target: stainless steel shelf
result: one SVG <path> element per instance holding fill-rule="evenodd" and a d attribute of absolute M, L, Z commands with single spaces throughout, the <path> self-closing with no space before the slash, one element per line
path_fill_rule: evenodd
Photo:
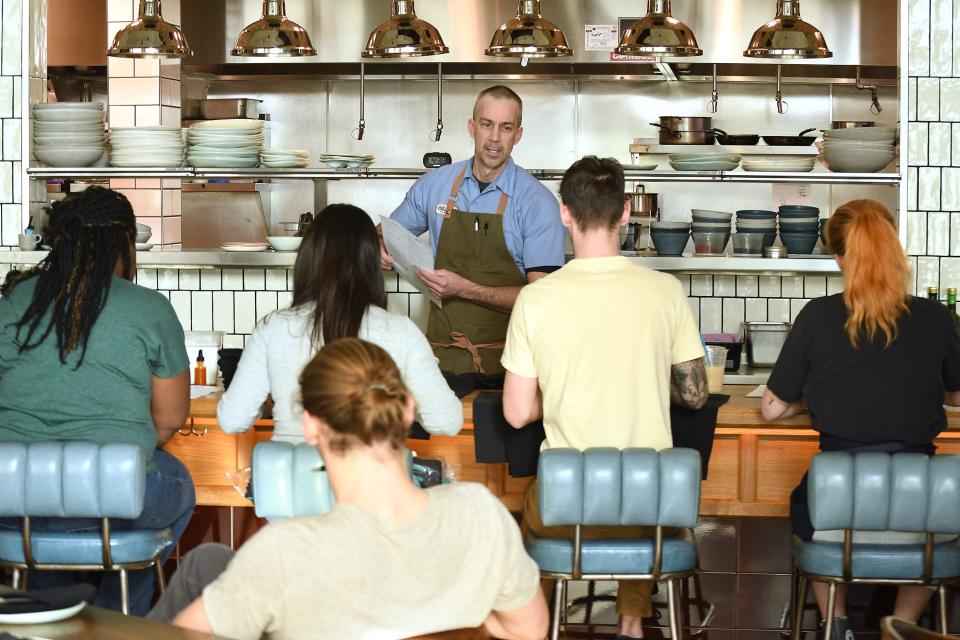
<path fill-rule="evenodd" d="M 650 269 L 667 272 L 696 274 L 703 273 L 719 273 L 762 275 L 767 274 L 780 276 L 791 273 L 815 274 L 839 274 L 841 270 L 831 255 L 812 255 L 807 257 L 792 257 L 777 259 L 758 257 L 712 256 L 677 256 L 649 257 L 641 256 L 631 257 L 631 260 Z"/>
<path fill-rule="evenodd" d="M 764 274 L 779 275 L 790 273 L 801 273 L 836 274 L 840 273 L 835 261 L 829 256 L 802 258 L 768 259 L 763 258 L 677 256 L 673 257 L 634 257 L 630 259 L 650 269 L 679 273 L 726 273 L 760 275 Z M 163 251 L 156 248 L 152 251 L 137 252 L 137 266 L 141 268 L 229 268 L 233 267 L 292 268 L 296 257 L 296 252 L 226 252 L 216 249 Z M 0 251 L 0 264 L 35 265 L 47 256 L 47 251 L 16 251 Z"/>
<path fill-rule="evenodd" d="M 301 179 L 324 180 L 378 179 L 415 179 L 429 170 L 420 168 L 314 169 L 223 169 L 189 168 L 170 169 L 158 168 L 132 168 L 85 167 L 81 168 L 27 168 L 28 176 L 40 179 L 96 178 L 100 179 L 121 178 L 243 179 Z M 626 179 L 647 182 L 710 182 L 757 183 L 861 184 L 898 185 L 903 180 L 900 173 L 833 173 L 829 172 L 781 173 L 735 171 L 731 172 L 710 171 L 684 172 L 670 170 L 642 171 L 626 169 Z M 541 180 L 560 180 L 565 170 L 560 169 L 528 169 L 529 173 Z"/>

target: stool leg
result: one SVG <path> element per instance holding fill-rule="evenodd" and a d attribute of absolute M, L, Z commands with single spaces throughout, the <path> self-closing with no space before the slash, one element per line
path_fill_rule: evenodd
<path fill-rule="evenodd" d="M 830 582 L 828 586 L 827 611 L 825 619 L 824 632 L 824 640 L 830 640 L 832 636 L 832 626 L 834 618 L 834 611 L 836 596 L 837 582 Z"/>
<path fill-rule="evenodd" d="M 945 584 L 940 584 L 938 590 L 939 602 L 938 602 L 940 630 L 941 634 L 946 636 L 948 632 L 947 597 L 946 586 Z"/>
<path fill-rule="evenodd" d="M 682 613 L 679 605 L 677 589 L 678 584 L 676 579 L 668 579 L 667 584 L 668 608 L 669 612 L 671 636 L 674 640 L 683 640 L 682 634 L 683 626 Z"/>
<path fill-rule="evenodd" d="M 557 579 L 557 583 L 554 589 L 554 607 L 553 618 L 551 626 L 551 640 L 558 640 L 559 634 L 561 604 L 564 598 L 563 592 L 564 590 L 564 580 L 562 578 Z"/>
<path fill-rule="evenodd" d="M 158 557 L 154 565 L 156 573 L 157 585 L 158 589 L 161 594 L 165 591 L 165 578 L 164 574 L 163 567 Z"/>
<path fill-rule="evenodd" d="M 121 593 L 121 610 L 124 615 L 129 615 L 129 600 L 128 577 L 126 569 L 119 569 Z"/>
<path fill-rule="evenodd" d="M 799 573 L 796 598 L 792 605 L 793 611 L 791 619 L 792 625 L 792 640 L 800 640 L 802 633 L 803 615 L 806 603 L 809 581 L 805 575 Z"/>

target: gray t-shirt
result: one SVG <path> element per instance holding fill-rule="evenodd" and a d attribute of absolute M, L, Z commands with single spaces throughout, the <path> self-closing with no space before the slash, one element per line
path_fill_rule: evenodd
<path fill-rule="evenodd" d="M 169 301 L 161 294 L 114 276 L 107 301 L 91 331 L 82 365 L 76 368 L 81 352 L 78 347 L 66 357 L 66 364 L 59 362 L 55 328 L 38 347 L 20 353 L 19 344 L 26 338 L 27 328 L 22 329 L 18 341 L 15 323 L 21 319 L 32 299 L 38 280 L 35 276 L 19 284 L 9 297 L 0 299 L 0 441 L 86 440 L 100 443 L 123 442 L 138 444 L 144 449 L 148 471 L 152 470 L 157 434 L 151 413 L 152 377 L 171 378 L 183 373 L 189 365 L 182 328 Z M 43 334 L 50 317 L 49 310 L 33 339 Z"/>
<path fill-rule="evenodd" d="M 265 634 L 274 639 L 396 639 L 450 629 L 480 626 L 492 610 L 511 611 L 528 604 L 539 588 L 539 568 L 524 550 L 519 529 L 507 510 L 485 487 L 474 483 L 457 483 L 430 488 L 428 510 L 412 522 L 396 525 L 384 523 L 357 507 L 337 504 L 328 515 L 273 522 L 243 545 L 224 573 L 203 591 L 204 608 L 215 634 L 242 640 L 259 638 Z"/>

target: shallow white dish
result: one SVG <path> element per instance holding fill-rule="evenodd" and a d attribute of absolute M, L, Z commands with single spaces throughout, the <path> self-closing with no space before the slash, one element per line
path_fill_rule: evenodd
<path fill-rule="evenodd" d="M 621 167 L 626 170 L 630 170 L 647 171 L 654 170 L 658 167 L 659 163 L 642 163 L 638 164 L 625 164 Z"/>
<path fill-rule="evenodd" d="M 137 251 L 148 251 L 154 247 L 154 245 L 146 242 L 142 243 L 137 242 L 139 243 L 135 243 L 135 247 Z"/>
<path fill-rule="evenodd" d="M 103 123 L 95 123 L 83 124 L 79 123 L 35 122 L 33 129 L 33 134 L 45 134 L 49 135 L 65 133 L 102 133 L 106 131 Z"/>
<path fill-rule="evenodd" d="M 116 159 L 111 156 L 110 164 L 115 167 L 146 168 L 178 168 L 182 166 L 183 162 L 180 158 L 165 160 L 147 157 L 135 159 Z"/>
<path fill-rule="evenodd" d="M 235 160 L 223 159 L 216 160 L 198 159 L 188 159 L 188 163 L 192 166 L 200 168 L 255 168 L 258 164 L 258 159 L 252 159 Z"/>
<path fill-rule="evenodd" d="M 258 130 L 262 129 L 264 125 L 264 121 L 247 119 L 220 119 L 193 123 L 191 130 L 201 130 L 205 131 L 214 130 Z"/>
<path fill-rule="evenodd" d="M 269 168 L 305 168 L 309 166 L 309 161 L 272 161 L 264 160 L 262 163 L 264 167 Z"/>
<path fill-rule="evenodd" d="M 304 157 L 310 156 L 308 150 L 293 149 L 264 148 L 262 152 L 265 154 L 276 155 L 290 155 Z"/>
<path fill-rule="evenodd" d="M 270 246 L 266 243 L 257 243 L 235 242 L 226 242 L 221 245 L 222 250 L 230 252 L 261 252 L 266 250 Z"/>
<path fill-rule="evenodd" d="M 104 103 L 100 102 L 53 102 L 51 103 L 37 103 L 32 105 L 32 109 L 39 110 L 73 109 L 84 110 L 104 110 Z"/>
<path fill-rule="evenodd" d="M 731 171 L 735 169 L 739 166 L 739 162 L 715 162 L 687 163 L 675 162 L 671 161 L 670 164 L 673 169 L 679 171 Z"/>
<path fill-rule="evenodd" d="M 67 619 L 77 614 L 87 605 L 84 601 L 80 603 L 61 609 L 46 611 L 15 614 L 0 614 L 0 624 L 21 624 L 26 625 L 41 624 L 45 624 Z"/>

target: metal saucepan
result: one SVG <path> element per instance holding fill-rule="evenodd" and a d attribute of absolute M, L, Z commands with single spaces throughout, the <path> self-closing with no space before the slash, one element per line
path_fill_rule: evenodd
<path fill-rule="evenodd" d="M 815 128 L 809 128 L 802 131 L 796 136 L 762 136 L 765 143 L 771 146 L 804 146 L 812 144 L 816 139 L 817 136 L 805 136 L 804 134 L 817 130 Z"/>
<path fill-rule="evenodd" d="M 703 144 L 710 145 L 714 144 L 714 136 L 711 117 L 694 117 L 662 116 L 659 123 L 650 123 L 651 125 L 659 128 L 659 143 L 663 145 L 671 145 L 692 144 L 699 145 Z"/>
<path fill-rule="evenodd" d="M 720 128 L 714 128 L 713 131 L 715 134 L 717 143 L 721 145 L 755 145 L 759 142 L 760 136 L 756 134 L 742 134 L 734 135 L 728 134 Z"/>
<path fill-rule="evenodd" d="M 873 121 L 863 121 L 841 120 L 834 120 L 831 124 L 831 129 L 855 128 L 862 127 L 873 127 L 877 124 Z"/>
<path fill-rule="evenodd" d="M 657 218 L 659 214 L 658 197 L 658 193 L 647 193 L 643 184 L 637 184 L 634 192 L 625 194 L 625 198 L 631 201 L 631 216 L 636 217 Z"/>

